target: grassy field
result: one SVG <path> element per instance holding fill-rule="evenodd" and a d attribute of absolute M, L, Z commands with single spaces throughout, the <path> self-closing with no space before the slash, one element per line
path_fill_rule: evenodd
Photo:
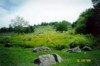
<path fill-rule="evenodd" d="M 59 63 L 52 66 L 100 66 L 99 61 L 100 63 L 100 50 L 95 50 L 88 52 L 83 51 L 79 53 L 69 53 L 62 51 L 61 50 L 62 49 L 66 49 L 64 48 L 68 49 L 70 44 L 73 43 L 79 45 L 81 44 L 86 45 L 93 47 L 95 45 L 95 41 L 93 36 L 90 34 L 85 35 L 79 34 L 74 34 L 70 32 L 66 32 L 60 33 L 62 32 L 56 32 L 53 28 L 52 26 L 41 26 L 37 28 L 36 28 L 34 33 L 28 34 L 20 34 L 6 35 L 0 36 L 0 66 L 34 66 L 33 62 L 34 58 L 35 60 L 38 56 L 51 53 L 56 53 L 60 55 L 63 59 L 63 62 L 61 63 Z M 39 46 L 47 46 L 51 48 L 52 48 L 52 50 L 47 52 L 40 52 L 38 53 L 32 52 L 32 48 L 36 47 Z M 4 47 L 4 44 L 6 44 L 9 43 L 13 44 L 13 47 L 8 47 L 10 48 Z M 59 48 L 60 50 L 58 50 Z"/>
<path fill-rule="evenodd" d="M 56 53 L 60 55 L 63 59 L 63 62 L 53 65 L 54 66 L 100 66 L 100 62 L 99 64 L 100 60 L 100 56 L 99 58 L 100 54 L 100 50 L 86 51 L 87 52 L 83 51 L 79 53 L 68 53 L 63 51 L 53 50 L 46 52 L 40 52 L 38 53 L 32 52 L 32 48 L 28 48 L 14 47 L 7 48 L 2 46 L 0 46 L 0 66 L 34 66 L 33 61 L 34 59 L 41 55 L 52 53 Z"/>
<path fill-rule="evenodd" d="M 2 44 L 11 43 L 15 46 L 26 47 L 32 48 L 30 47 L 45 46 L 51 47 L 57 49 L 61 49 L 68 48 L 71 43 L 73 43 L 79 45 L 81 44 L 86 45 L 93 46 L 91 45 L 95 44 L 95 42 L 94 37 L 90 34 L 86 35 L 78 34 L 74 34 L 69 31 L 65 32 L 60 33 L 62 32 L 56 32 L 53 26 L 37 26 L 39 27 L 35 28 L 35 32 L 34 33 L 26 34 L 21 34 L 17 35 L 19 34 L 4 36 L 0 36 L 0 43 Z"/>
<path fill-rule="evenodd" d="M 76 44 L 80 45 L 81 44 L 86 45 L 90 45 L 90 46 L 94 44 L 96 42 L 93 40 L 93 36 L 89 35 L 81 35 L 79 34 L 73 35 L 65 33 L 59 33 L 55 32 L 57 33 L 47 33 L 37 34 L 39 35 L 35 34 L 28 34 L 22 35 L 8 36 L 2 36 L 0 39 L 0 43 L 4 44 L 9 43 L 11 43 L 15 46 L 26 47 L 30 47 L 45 46 L 52 47 L 56 49 L 60 49 L 63 48 L 61 49 L 68 48 L 71 43 L 74 42 L 74 44 Z"/>

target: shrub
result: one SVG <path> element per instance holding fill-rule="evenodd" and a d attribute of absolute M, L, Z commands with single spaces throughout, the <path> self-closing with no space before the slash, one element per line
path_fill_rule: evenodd
<path fill-rule="evenodd" d="M 1 37 L 0 39 L 0 43 L 4 44 L 9 43 L 10 43 L 11 39 L 10 37 Z"/>

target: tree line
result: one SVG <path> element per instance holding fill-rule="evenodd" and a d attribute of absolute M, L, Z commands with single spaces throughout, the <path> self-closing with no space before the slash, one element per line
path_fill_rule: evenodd
<path fill-rule="evenodd" d="M 75 33 L 85 34 L 89 34 L 98 35 L 100 34 L 100 0 L 91 0 L 93 4 L 94 7 L 92 8 L 90 8 L 81 13 L 78 19 L 74 22 L 73 23 L 72 25 L 70 22 L 63 20 L 65 21 L 57 22 L 49 22 L 51 23 L 44 22 L 40 23 L 42 24 L 34 25 L 34 26 L 27 24 L 30 22 L 26 21 L 23 17 L 16 17 L 16 18 L 11 20 L 11 25 L 10 23 L 9 28 L 4 27 L 0 28 L 0 33 L 10 32 L 21 33 L 31 33 L 35 31 L 33 30 L 39 26 L 42 26 L 53 25 L 56 30 L 57 31 L 64 32 L 62 31 L 67 31 L 71 28 L 75 29 Z"/>
<path fill-rule="evenodd" d="M 28 24 L 28 21 L 24 21 L 26 20 L 22 17 L 17 16 L 16 18 L 11 20 L 11 25 L 10 23 L 8 28 L 6 27 L 4 27 L 0 28 L 0 33 L 6 33 L 10 32 L 21 33 L 29 33 L 34 32 L 34 27 Z"/>
<path fill-rule="evenodd" d="M 27 21 L 22 17 L 17 16 L 16 18 L 11 20 L 11 25 L 10 23 L 8 28 L 6 27 L 4 27 L 0 28 L 0 33 L 6 33 L 10 32 L 19 33 L 32 33 L 36 31 L 34 29 L 40 26 L 45 26 L 50 25 L 55 26 L 53 27 L 57 30 L 55 31 L 61 31 L 59 32 L 67 31 L 70 27 L 71 29 L 71 23 L 67 21 L 64 20 L 60 22 L 49 22 L 51 23 L 44 22 L 40 23 L 42 24 L 34 25 L 29 25 L 29 22 Z"/>
<path fill-rule="evenodd" d="M 72 26 L 75 28 L 76 33 L 87 34 L 99 35 L 100 33 L 100 0 L 92 0 L 93 6 L 93 8 L 90 8 L 85 11 L 82 13 L 81 14 L 76 22 L 74 22 Z"/>

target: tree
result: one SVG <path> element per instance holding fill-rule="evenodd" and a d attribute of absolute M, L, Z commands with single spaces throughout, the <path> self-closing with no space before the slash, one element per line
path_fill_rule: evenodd
<path fill-rule="evenodd" d="M 96 35 L 100 34 L 100 0 L 92 0 L 94 7 L 94 12 L 92 16 L 88 19 L 86 24 L 87 32 L 87 33 L 91 33 L 95 35 Z"/>
<path fill-rule="evenodd" d="M 32 26 L 28 25 L 30 26 L 26 27 L 24 32 L 26 33 L 30 33 L 34 32 L 34 26 Z"/>
<path fill-rule="evenodd" d="M 86 34 L 87 32 L 87 25 L 86 25 L 88 21 L 88 18 L 89 20 L 92 15 L 93 17 L 94 10 L 95 9 L 92 8 L 88 9 L 81 14 L 76 22 L 75 27 L 76 33 L 81 33 Z"/>
<path fill-rule="evenodd" d="M 92 0 L 93 6 L 96 8 L 100 7 L 100 0 Z"/>
<path fill-rule="evenodd" d="M 13 29 L 11 25 L 9 25 L 9 29 L 8 27 L 9 32 L 13 32 Z"/>
<path fill-rule="evenodd" d="M 67 31 L 70 25 L 71 27 L 71 24 L 70 23 L 66 21 L 61 21 L 63 22 L 60 22 L 55 25 L 56 31 L 61 31 L 59 32 Z"/>
<path fill-rule="evenodd" d="M 47 26 L 48 24 L 49 23 L 43 22 L 42 21 L 41 26 Z"/>
<path fill-rule="evenodd" d="M 3 27 L 1 28 L 0 29 L 0 33 L 4 33 L 9 32 L 8 28 L 4 27 Z"/>
<path fill-rule="evenodd" d="M 21 33 L 23 33 L 25 30 L 24 26 L 25 27 L 26 27 L 30 24 L 27 23 L 29 22 L 23 19 L 25 18 L 17 16 L 16 18 L 11 20 L 11 25 L 10 23 L 11 27 L 15 28 L 14 29 L 14 32 Z"/>
<path fill-rule="evenodd" d="M 27 21 L 22 17 L 16 16 L 16 18 L 11 20 L 12 23 L 11 24 L 12 27 L 20 26 L 24 27 L 26 27 L 30 24 L 27 23 L 29 22 Z"/>
<path fill-rule="evenodd" d="M 90 33 L 94 35 L 99 35 L 100 33 L 100 0 L 92 0 L 94 8 L 89 9 L 82 13 L 79 18 L 76 22 L 77 22 L 76 27 L 76 32 L 79 33 L 87 34 Z"/>

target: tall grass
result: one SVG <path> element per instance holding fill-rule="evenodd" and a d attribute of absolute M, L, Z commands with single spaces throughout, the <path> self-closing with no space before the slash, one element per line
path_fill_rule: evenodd
<path fill-rule="evenodd" d="M 73 35 L 65 33 L 59 33 L 55 32 L 57 33 L 46 33 L 35 35 L 37 34 L 27 34 L 23 35 L 11 36 L 2 36 L 0 39 L 0 43 L 9 43 L 9 42 L 13 44 L 14 44 L 14 46 L 29 47 L 43 46 L 47 46 L 52 47 L 56 49 L 61 49 L 68 48 L 71 43 L 73 42 L 78 45 L 82 44 L 87 45 L 91 45 L 95 43 L 94 39 L 93 41 L 93 36 L 91 35 L 81 35 L 79 34 Z"/>
<path fill-rule="evenodd" d="M 61 49 L 68 48 L 71 43 L 77 44 L 78 45 L 82 45 L 80 44 L 85 45 L 93 46 L 91 45 L 95 44 L 95 42 L 94 37 L 90 34 L 85 35 L 79 34 L 74 34 L 74 31 L 69 31 L 61 33 L 60 32 L 56 32 L 53 26 L 49 26 L 50 25 L 46 26 L 40 26 L 36 28 L 35 27 L 35 32 L 30 34 L 22 34 L 16 35 L 18 34 L 14 35 L 2 36 L 0 38 L 0 43 L 4 44 L 8 43 L 12 43 L 14 46 L 29 47 L 45 46 L 51 47 L 57 49 Z"/>

